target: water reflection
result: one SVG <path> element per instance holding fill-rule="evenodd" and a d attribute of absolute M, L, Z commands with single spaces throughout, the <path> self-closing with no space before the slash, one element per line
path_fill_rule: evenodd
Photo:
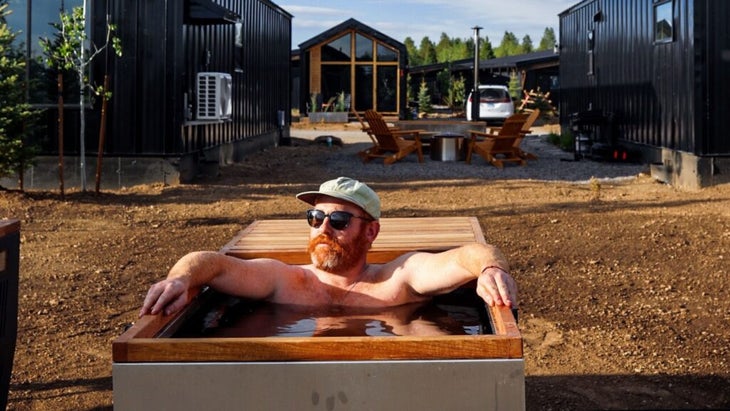
<path fill-rule="evenodd" d="M 383 309 L 341 308 L 322 308 L 252 302 L 227 297 L 206 308 L 201 309 L 199 313 L 188 320 L 174 336 L 179 337 L 297 337 L 332 336 L 426 336 L 449 335 L 473 335 L 490 333 L 486 313 L 482 304 L 470 305 L 471 299 L 456 304 L 452 301 L 437 300 L 427 303 L 411 304 Z"/>

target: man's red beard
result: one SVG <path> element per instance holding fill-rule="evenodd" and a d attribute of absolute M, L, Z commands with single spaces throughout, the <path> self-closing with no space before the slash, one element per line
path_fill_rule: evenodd
<path fill-rule="evenodd" d="M 368 251 L 367 240 L 361 233 L 350 244 L 342 244 L 336 239 L 325 234 L 321 234 L 310 240 L 307 250 L 315 267 L 325 271 L 335 273 L 344 271 L 354 267 L 359 262 L 361 257 Z M 325 247 L 317 247 L 320 245 L 325 245 Z"/>

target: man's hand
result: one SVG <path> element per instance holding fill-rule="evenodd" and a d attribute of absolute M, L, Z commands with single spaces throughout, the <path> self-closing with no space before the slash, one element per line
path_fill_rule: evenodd
<path fill-rule="evenodd" d="M 505 271 L 495 266 L 487 268 L 479 275 L 476 288 L 477 294 L 482 297 L 489 306 L 502 305 L 513 308 L 516 308 L 518 304 L 517 295 L 517 285 L 513 278 Z"/>
<path fill-rule="evenodd" d="M 186 282 L 179 278 L 174 278 L 161 281 L 155 284 L 149 289 L 138 317 L 150 314 L 154 315 L 162 312 L 165 315 L 174 314 L 185 306 L 193 296 Z"/>

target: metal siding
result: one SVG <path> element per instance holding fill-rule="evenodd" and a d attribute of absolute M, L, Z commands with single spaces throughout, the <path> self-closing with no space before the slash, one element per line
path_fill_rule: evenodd
<path fill-rule="evenodd" d="M 170 117 L 167 101 L 175 97 L 171 91 L 170 78 L 172 70 L 170 56 L 175 54 L 170 50 L 175 39 L 168 38 L 168 34 L 175 31 L 169 29 L 169 24 L 179 24 L 182 18 L 176 19 L 174 11 L 168 9 L 169 4 L 181 13 L 183 3 L 162 1 L 110 0 L 108 4 L 112 23 L 117 25 L 116 35 L 120 38 L 124 55 L 120 58 L 111 57 L 109 61 L 112 97 L 109 103 L 107 125 L 107 141 L 104 152 L 117 155 L 128 155 L 167 154 L 165 148 L 169 142 L 166 137 L 170 128 L 169 121 Z M 103 78 L 103 64 L 96 62 L 94 68 L 98 78 Z M 99 10 L 96 15 L 103 15 L 104 10 Z M 103 33 L 99 33 L 95 36 L 98 40 Z"/>
<path fill-rule="evenodd" d="M 137 98 L 134 105 L 140 128 L 129 137 L 134 139 L 134 152 L 142 154 L 147 153 L 161 153 L 164 139 L 158 137 L 165 135 L 165 103 L 166 97 L 169 92 L 169 86 L 166 81 L 169 68 L 168 43 L 167 35 L 168 31 L 168 5 L 171 1 L 143 1 L 138 4 L 138 18 L 140 22 L 144 22 L 143 32 L 138 34 L 138 65 Z M 152 132 L 159 138 L 152 137 Z"/>
<path fill-rule="evenodd" d="M 113 98 L 109 103 L 106 152 L 118 155 L 177 155 L 194 152 L 277 130 L 277 110 L 289 110 L 289 53 L 291 45 L 291 16 L 274 4 L 265 0 L 212 0 L 242 17 L 245 46 L 241 49 L 234 46 L 235 24 L 183 25 L 185 0 L 109 0 L 111 19 L 117 26 L 124 50 L 124 57 L 110 60 Z M 199 71 L 217 71 L 231 73 L 233 80 L 233 115 L 231 121 L 184 127 L 186 104 L 194 102 L 196 77 Z M 244 72 L 236 72 L 236 52 L 242 52 L 240 60 Z M 95 63 L 97 78 L 103 78 L 103 64 Z M 211 51 L 210 65 L 203 64 L 207 49 Z M 105 10 L 99 10 L 96 15 L 101 16 Z"/>
<path fill-rule="evenodd" d="M 586 37 L 589 19 L 597 10 L 596 2 L 587 3 L 560 19 L 560 61 L 561 101 L 560 105 L 561 117 L 565 118 L 567 124 L 567 116 L 573 112 L 586 110 L 594 98 L 595 90 L 591 77 L 586 74 L 588 71 Z"/>
<path fill-rule="evenodd" d="M 108 62 L 111 68 L 110 79 L 112 98 L 108 103 L 107 138 L 104 151 L 112 153 L 135 153 L 135 143 L 139 120 L 138 115 L 136 93 L 126 91 L 138 84 L 139 73 L 138 54 L 139 47 L 137 29 L 139 23 L 137 7 L 137 2 L 132 0 L 123 1 L 109 1 L 112 23 L 118 24 L 116 35 L 120 38 L 123 50 L 123 58 Z M 124 24 L 119 24 L 120 16 L 124 16 Z"/>
<path fill-rule="evenodd" d="M 675 41 L 665 44 L 653 44 L 654 0 L 597 0 L 582 2 L 560 15 L 560 31 L 561 123 L 567 124 L 570 113 L 587 110 L 590 104 L 595 109 L 603 109 L 614 113 L 621 138 L 635 143 L 672 149 L 701 155 L 730 153 L 730 143 L 721 134 L 720 113 L 728 112 L 727 94 L 729 87 L 730 65 L 727 21 L 730 17 L 730 3 L 705 0 L 673 0 Z M 590 28 L 595 30 L 595 75 L 587 76 L 587 32 Z M 603 16 L 599 21 L 594 21 L 594 15 L 600 10 Z"/>
<path fill-rule="evenodd" d="M 702 27 L 696 27 L 696 39 L 705 39 L 704 43 L 698 40 L 695 46 L 697 62 L 706 62 L 706 66 L 698 70 L 704 78 L 702 98 L 697 101 L 697 117 L 702 120 L 702 128 L 706 137 L 701 142 L 701 149 L 705 154 L 730 155 L 730 136 L 727 132 L 725 123 L 727 115 L 730 111 L 730 105 L 728 97 L 730 93 L 730 29 L 727 24 L 730 19 L 730 1 L 697 0 L 694 4 L 698 22 L 707 22 Z"/>
<path fill-rule="evenodd" d="M 180 135 L 180 126 L 185 120 L 185 102 L 184 98 L 185 86 L 183 72 L 185 66 L 184 53 L 186 45 L 182 40 L 182 29 L 184 18 L 184 1 L 176 0 L 168 0 L 167 25 L 165 35 L 166 58 L 165 75 L 166 91 L 161 102 L 164 112 L 164 123 L 161 129 L 155 134 L 149 134 L 147 138 L 160 140 L 160 144 L 157 148 L 157 153 L 171 154 L 182 152 L 182 143 Z"/>

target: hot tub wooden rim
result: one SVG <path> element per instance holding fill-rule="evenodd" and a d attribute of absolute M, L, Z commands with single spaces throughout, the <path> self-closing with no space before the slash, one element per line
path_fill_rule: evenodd
<path fill-rule="evenodd" d="M 170 318 L 158 315 L 144 317 L 113 342 L 113 362 L 203 362 L 244 361 L 373 360 L 416 359 L 420 360 L 437 359 L 511 359 L 523 357 L 522 338 L 511 310 L 504 306 L 488 307 L 494 334 L 482 335 L 408 336 L 289 337 L 197 338 L 158 338 L 160 330 L 170 322 Z"/>
<path fill-rule="evenodd" d="M 123 343 L 114 342 L 114 362 L 120 363 L 161 362 L 198 362 L 283 361 L 402 360 L 483 359 L 522 359 L 522 338 L 490 335 L 471 335 L 465 336 L 412 337 L 403 336 L 371 337 L 283 337 L 227 338 L 168 338 L 162 339 L 150 338 L 136 339 Z"/>

